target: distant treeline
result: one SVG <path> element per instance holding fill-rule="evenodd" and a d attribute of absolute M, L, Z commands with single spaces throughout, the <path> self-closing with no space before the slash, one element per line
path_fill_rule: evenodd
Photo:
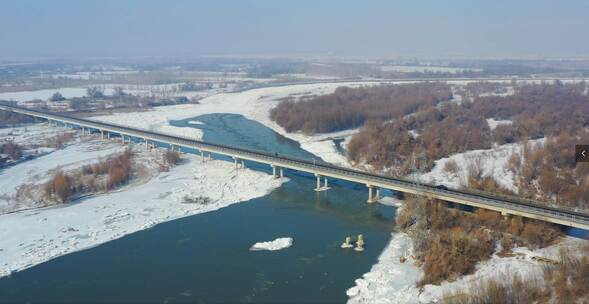
<path fill-rule="evenodd" d="M 452 99 L 452 93 L 450 87 L 443 83 L 433 82 L 429 83 L 390 85 L 354 88 L 344 87 L 337 88 L 334 93 L 297 102 L 291 99 L 283 101 L 271 111 L 271 119 L 275 121 L 289 132 L 300 131 L 308 134 L 338 131 L 362 126 L 367 121 L 372 120 L 385 121 L 405 116 L 414 112 L 421 107 L 434 106 L 441 101 Z"/>

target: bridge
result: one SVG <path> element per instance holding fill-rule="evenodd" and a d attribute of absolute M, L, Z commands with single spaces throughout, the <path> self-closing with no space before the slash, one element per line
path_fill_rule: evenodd
<path fill-rule="evenodd" d="M 51 124 L 61 124 L 67 127 L 81 128 L 83 132 L 100 132 L 101 136 L 109 138 L 113 136 L 120 137 L 124 143 L 133 139 L 145 142 L 146 147 L 153 146 L 157 143 L 167 145 L 171 150 L 185 148 L 198 150 L 204 162 L 211 157 L 211 153 L 231 157 L 237 166 L 244 166 L 244 160 L 271 165 L 273 177 L 283 176 L 285 168 L 315 174 L 317 182 L 315 191 L 325 191 L 329 189 L 328 180 L 330 178 L 354 182 L 366 185 L 368 192 L 368 203 L 377 202 L 380 198 L 380 189 L 386 189 L 428 197 L 469 206 L 501 212 L 504 216 L 515 215 L 582 229 L 589 230 L 589 213 L 574 210 L 569 208 L 552 206 L 546 203 L 493 193 L 471 190 L 458 190 L 441 188 L 434 185 L 380 175 L 337 166 L 323 162 L 317 162 L 313 160 L 302 159 L 232 146 L 210 143 L 193 139 L 86 119 L 56 113 L 52 113 L 6 104 L 0 104 L 0 110 L 22 114 L 47 120 Z"/>

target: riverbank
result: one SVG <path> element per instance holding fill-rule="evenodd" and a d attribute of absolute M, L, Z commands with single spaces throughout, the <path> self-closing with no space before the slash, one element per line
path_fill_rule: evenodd
<path fill-rule="evenodd" d="M 181 128 L 170 126 L 168 122 L 172 120 L 183 120 L 207 114 L 220 113 L 237 114 L 258 122 L 271 129 L 277 133 L 300 143 L 301 148 L 319 157 L 328 162 L 344 166 L 349 166 L 346 157 L 339 152 L 332 138 L 346 138 L 358 130 L 353 130 L 308 136 L 297 133 L 288 133 L 280 126 L 270 119 L 270 110 L 276 106 L 283 98 L 290 97 L 330 94 L 339 86 L 348 86 L 374 85 L 379 83 L 365 82 L 351 82 L 349 83 L 330 83 L 306 84 L 263 88 L 234 93 L 222 93 L 207 97 L 199 101 L 200 104 L 165 106 L 142 112 L 118 113 L 112 115 L 92 117 L 96 120 L 146 129 L 199 139 L 202 138 L 202 131 L 196 128 Z"/>
<path fill-rule="evenodd" d="M 246 169 L 236 170 L 231 163 L 220 161 L 210 161 L 203 164 L 196 156 L 184 154 L 184 162 L 168 172 L 161 173 L 147 183 L 134 187 L 126 188 L 116 192 L 83 199 L 67 205 L 17 212 L 0 216 L 0 257 L 1 255 L 0 277 L 22 270 L 69 253 L 90 248 L 140 230 L 146 229 L 163 222 L 196 214 L 213 211 L 239 202 L 262 196 L 281 185 L 284 180 L 273 179 L 270 175 Z M 209 201 L 198 203 L 191 203 L 185 198 L 196 198 L 207 197 Z"/>

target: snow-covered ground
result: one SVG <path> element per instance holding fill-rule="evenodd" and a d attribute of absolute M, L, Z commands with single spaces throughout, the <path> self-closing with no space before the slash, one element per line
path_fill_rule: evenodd
<path fill-rule="evenodd" d="M 54 93 L 59 92 L 61 93 L 63 97 L 68 98 L 81 97 L 86 96 L 86 88 L 60 88 L 58 89 L 48 89 L 32 91 L 8 92 L 4 93 L 0 93 L 0 100 L 10 100 L 14 101 L 23 102 L 38 99 L 47 101 Z M 113 92 L 105 92 L 107 95 Z"/>
<path fill-rule="evenodd" d="M 479 167 L 482 171 L 482 176 L 492 176 L 503 187 L 517 193 L 517 188 L 515 185 L 515 178 L 513 172 L 508 169 L 508 161 L 511 155 L 515 153 L 522 153 L 523 145 L 519 143 L 501 145 L 490 149 L 480 150 L 474 150 L 456 154 L 448 157 L 437 160 L 433 169 L 429 172 L 421 175 L 421 181 L 436 184 L 442 184 L 452 188 L 459 188 L 467 183 L 468 173 L 469 166 Z M 458 166 L 457 172 L 448 172 L 445 170 L 446 164 L 453 160 Z M 545 139 L 529 140 L 532 145 L 542 144 Z"/>
<path fill-rule="evenodd" d="M 0 215 L 0 277 L 35 265 L 65 254 L 92 247 L 137 231 L 149 228 L 159 223 L 195 214 L 212 211 L 239 202 L 262 196 L 281 184 L 285 180 L 275 179 L 266 174 L 245 169 L 236 169 L 231 163 L 220 161 L 211 161 L 203 163 L 194 155 L 182 155 L 188 160 L 168 172 L 162 173 L 146 183 L 120 191 L 87 198 L 73 204 Z M 196 203 L 186 203 L 186 198 L 204 197 L 210 198 L 210 202 Z"/>
<path fill-rule="evenodd" d="M 25 185 L 29 186 L 42 184 L 48 181 L 51 176 L 51 172 L 57 172 L 58 170 L 67 171 L 75 168 L 79 168 L 85 165 L 97 162 L 100 158 L 105 157 L 124 150 L 123 146 L 112 141 L 108 142 L 97 140 L 81 140 L 79 138 L 77 143 L 29 161 L 23 162 L 0 171 L 0 214 L 7 212 L 34 207 L 38 207 L 38 202 L 32 197 L 17 197 L 17 193 L 20 187 Z"/>
<path fill-rule="evenodd" d="M 419 72 L 448 73 L 455 74 L 460 72 L 469 71 L 480 71 L 483 69 L 475 68 L 448 67 L 442 66 L 416 65 L 417 66 L 403 65 L 384 65 L 386 66 L 381 66 L 381 70 L 387 72 L 391 71 L 396 72 Z"/>
<path fill-rule="evenodd" d="M 255 244 L 250 247 L 250 251 L 263 251 L 261 250 L 274 251 L 284 249 L 292 246 L 293 244 L 293 238 L 289 237 L 286 237 L 282 238 L 278 238 L 272 241 L 260 242 L 255 243 Z"/>
<path fill-rule="evenodd" d="M 491 130 L 494 130 L 497 126 L 502 125 L 509 125 L 513 123 L 511 120 L 496 120 L 492 118 L 487 118 L 489 119 L 486 119 L 488 125 Z"/>
<path fill-rule="evenodd" d="M 146 112 L 117 113 L 113 115 L 93 117 L 94 119 L 106 122 L 119 124 L 156 131 L 172 133 L 176 135 L 185 136 L 188 128 L 178 128 L 169 126 L 168 121 L 186 119 L 205 114 L 216 113 L 224 113 L 239 114 L 245 117 L 259 122 L 279 133 L 300 143 L 302 148 L 320 157 L 326 161 L 341 165 L 348 165 L 346 157 L 337 151 L 336 146 L 330 138 L 349 137 L 358 130 L 352 130 L 308 136 L 301 133 L 288 133 L 280 126 L 270 119 L 269 114 L 271 109 L 279 103 L 281 98 L 301 94 L 326 94 L 331 93 L 339 86 L 375 85 L 371 82 L 353 82 L 351 83 L 328 83 L 293 85 L 255 89 L 236 93 L 221 93 L 201 99 L 199 104 L 182 105 L 158 107 Z M 199 130 L 193 128 L 189 136 L 197 137 Z"/>
<path fill-rule="evenodd" d="M 470 289 L 483 279 L 494 279 L 501 280 L 506 277 L 510 277 L 517 272 L 522 279 L 542 278 L 543 268 L 543 262 L 536 260 L 537 257 L 558 260 L 559 250 L 568 248 L 572 253 L 584 240 L 568 237 L 559 243 L 542 249 L 533 250 L 523 247 L 513 248 L 513 257 L 500 257 L 495 254 L 488 260 L 477 264 L 475 273 L 464 276 L 452 282 L 444 282 L 440 285 L 425 285 L 421 291 L 415 284 L 422 276 L 422 271 L 414 265 L 414 260 L 410 257 L 412 253 L 411 239 L 404 233 L 393 233 L 391 240 L 380 256 L 377 262 L 368 273 L 364 274 L 362 278 L 356 280 L 356 285 L 347 291 L 349 298 L 348 303 L 395 303 L 402 304 L 425 303 L 436 303 L 444 297 L 456 292 L 468 293 Z M 403 263 L 399 262 L 401 257 L 408 259 Z"/>
<path fill-rule="evenodd" d="M 0 128 L 0 141 L 5 140 L 9 140 L 19 145 L 26 146 L 34 146 L 43 145 L 48 139 L 64 133 L 64 129 L 59 127 L 52 127 L 45 123 L 39 124 L 29 124 L 16 127 L 4 128 Z"/>
<path fill-rule="evenodd" d="M 403 233 L 394 233 L 388 245 L 378 258 L 378 262 L 372 267 L 370 271 L 355 281 L 355 286 L 347 290 L 346 294 L 350 297 L 348 303 L 417 303 L 418 301 L 415 289 L 415 283 L 421 278 L 421 271 L 414 265 L 414 261 L 411 258 L 411 241 L 407 235 Z M 407 258 L 402 264 L 401 257 Z"/>

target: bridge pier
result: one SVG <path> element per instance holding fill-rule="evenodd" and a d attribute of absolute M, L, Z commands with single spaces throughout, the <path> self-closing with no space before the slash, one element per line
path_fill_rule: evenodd
<path fill-rule="evenodd" d="M 204 162 L 212 160 L 211 155 L 211 153 L 206 151 L 201 150 L 201 154 L 202 162 Z M 205 158 L 205 151 L 207 155 L 206 156 Z"/>
<path fill-rule="evenodd" d="M 233 157 L 235 165 L 236 170 L 242 168 L 240 169 L 245 169 L 245 164 L 243 159 L 241 159 L 241 160 L 236 157 Z"/>
<path fill-rule="evenodd" d="M 370 185 L 367 185 L 369 191 L 368 192 L 368 198 L 367 203 L 372 203 L 379 202 L 380 200 L 380 188 L 377 188 L 376 191 L 376 196 L 373 196 L 373 190 L 374 186 Z"/>
<path fill-rule="evenodd" d="M 282 167 L 278 167 L 273 164 L 271 165 L 272 169 L 272 174 L 273 178 L 277 179 L 278 178 L 283 178 L 284 176 L 284 172 Z M 279 173 L 277 175 L 276 169 L 278 168 Z"/>
<path fill-rule="evenodd" d="M 324 177 L 324 184 L 325 185 L 321 186 L 321 175 L 317 174 L 315 174 L 315 175 L 317 179 L 317 184 L 315 189 L 314 190 L 318 192 L 322 191 L 326 191 L 330 189 L 330 188 L 328 185 L 328 181 L 327 177 Z"/>

